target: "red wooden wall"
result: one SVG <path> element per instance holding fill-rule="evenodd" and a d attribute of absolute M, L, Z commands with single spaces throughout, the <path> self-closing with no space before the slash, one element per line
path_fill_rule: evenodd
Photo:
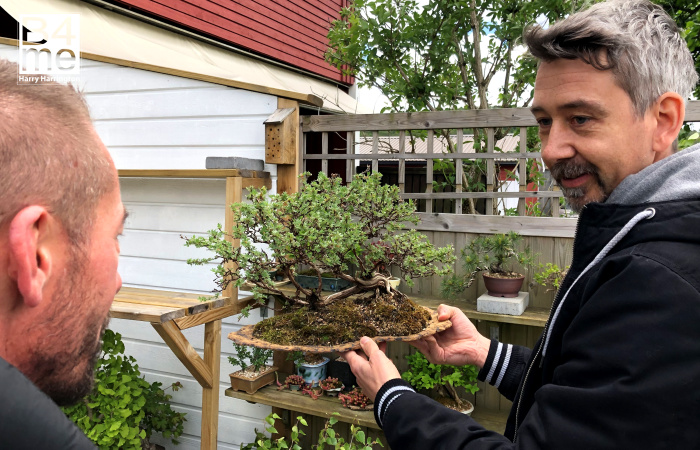
<path fill-rule="evenodd" d="M 349 0 L 111 0 L 116 4 L 124 5 L 189 30 L 283 62 L 348 85 L 354 82 L 351 77 L 345 76 L 324 61 L 323 54 L 327 47 L 327 35 L 331 20 L 338 19 L 340 10 Z"/>

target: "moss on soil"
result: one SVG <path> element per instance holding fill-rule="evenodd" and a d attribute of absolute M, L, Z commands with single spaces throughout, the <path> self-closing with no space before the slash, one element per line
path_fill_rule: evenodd
<path fill-rule="evenodd" d="M 256 338 L 282 345 L 335 345 L 359 340 L 363 336 L 404 336 L 414 334 L 423 330 L 430 320 L 430 313 L 414 303 L 403 294 L 394 290 L 391 294 L 382 293 L 377 297 L 346 299 L 336 301 L 318 311 L 311 311 L 305 307 L 262 321 L 256 325 L 253 334 Z"/>

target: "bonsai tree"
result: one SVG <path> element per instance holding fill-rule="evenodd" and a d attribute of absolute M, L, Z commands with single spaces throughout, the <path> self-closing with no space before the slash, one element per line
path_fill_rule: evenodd
<path fill-rule="evenodd" d="M 407 223 L 418 223 L 413 202 L 400 200 L 398 187 L 380 184 L 381 174 L 358 174 L 347 187 L 339 177 L 328 177 L 321 173 L 315 181 L 304 184 L 299 193 L 267 196 L 266 189 L 251 190 L 248 203 L 232 204 L 235 226 L 231 231 L 224 231 L 220 225 L 205 237 L 190 237 L 185 245 L 209 249 L 216 256 L 188 260 L 189 264 L 201 265 L 218 260 L 215 281 L 220 291 L 232 283 L 239 287 L 246 281 L 252 285 L 255 298 L 262 301 L 265 293 L 274 293 L 290 304 L 305 306 L 315 310 L 352 295 L 379 289 L 390 293 L 390 268 L 397 267 L 410 287 L 413 278 L 447 274 L 454 259 L 452 247 L 436 248 L 417 231 L 405 229 Z M 322 276 L 325 272 L 352 283 L 349 288 L 330 294 L 322 293 Z M 296 289 L 295 295 L 289 295 L 273 285 L 269 271 L 275 271 L 288 277 Z M 313 288 L 302 287 L 293 277 L 302 265 L 318 277 L 318 285 Z M 227 238 L 240 240 L 240 247 L 234 247 Z"/>
<path fill-rule="evenodd" d="M 522 236 L 516 232 L 510 232 L 505 234 L 495 234 L 491 236 L 479 236 L 461 251 L 461 258 L 465 272 L 463 276 L 453 275 L 443 280 L 442 291 L 444 296 L 453 296 L 471 286 L 479 272 L 485 272 L 494 277 L 503 278 L 518 278 L 524 276 L 514 271 L 514 264 L 517 263 L 523 266 L 531 265 L 535 259 L 528 246 L 522 251 L 516 250 L 518 243 L 522 240 Z"/>
<path fill-rule="evenodd" d="M 538 284 L 547 288 L 545 292 L 557 291 L 559 288 L 569 269 L 569 265 L 562 269 L 557 264 L 548 263 L 545 265 L 540 264 L 538 267 L 540 272 L 533 274 L 533 284 Z"/>
<path fill-rule="evenodd" d="M 239 366 L 242 371 L 257 372 L 266 367 L 267 361 L 273 356 L 273 351 L 234 343 L 233 344 L 237 355 L 227 357 L 229 361 L 234 367 Z M 246 362 L 247 359 L 249 363 Z"/>
<path fill-rule="evenodd" d="M 468 401 L 461 399 L 455 387 L 463 387 L 467 391 L 473 394 L 479 390 L 476 383 L 478 371 L 476 367 L 471 365 L 460 366 L 432 364 L 420 352 L 405 356 L 409 364 L 409 369 L 402 374 L 402 378 L 412 385 L 415 389 L 430 389 L 437 388 L 439 397 L 451 399 L 458 410 L 466 410 L 470 409 Z"/>

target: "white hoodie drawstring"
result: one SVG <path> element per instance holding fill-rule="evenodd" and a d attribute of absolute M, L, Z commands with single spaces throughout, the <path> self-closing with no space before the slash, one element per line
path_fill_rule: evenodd
<path fill-rule="evenodd" d="M 564 295 L 553 316 L 547 331 L 542 353 L 542 357 L 544 358 L 555 322 L 569 293 L 578 280 L 590 269 L 602 260 L 617 243 L 624 238 L 633 227 L 642 220 L 652 218 L 656 212 L 654 208 L 648 208 L 633 217 L 607 244 L 594 259 L 581 273 L 575 280 Z"/>

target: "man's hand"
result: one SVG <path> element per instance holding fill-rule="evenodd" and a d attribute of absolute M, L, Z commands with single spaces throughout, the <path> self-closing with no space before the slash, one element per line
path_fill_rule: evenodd
<path fill-rule="evenodd" d="M 371 339 L 367 337 L 363 337 L 360 342 L 362 349 L 366 357 L 355 351 L 346 352 L 342 354 L 343 358 L 349 363 L 352 371 L 357 378 L 358 385 L 362 388 L 363 393 L 373 401 L 378 391 L 387 381 L 397 378 L 401 378 L 400 373 L 393 363 L 385 354 L 386 342 L 383 342 L 378 345 Z"/>
<path fill-rule="evenodd" d="M 451 320 L 452 326 L 448 329 L 435 335 L 426 337 L 419 341 L 408 342 L 422 352 L 431 363 L 436 364 L 465 365 L 470 364 L 482 368 L 486 360 L 490 344 L 490 340 L 479 333 L 471 322 L 460 309 L 441 304 L 438 308 L 438 321 Z"/>

